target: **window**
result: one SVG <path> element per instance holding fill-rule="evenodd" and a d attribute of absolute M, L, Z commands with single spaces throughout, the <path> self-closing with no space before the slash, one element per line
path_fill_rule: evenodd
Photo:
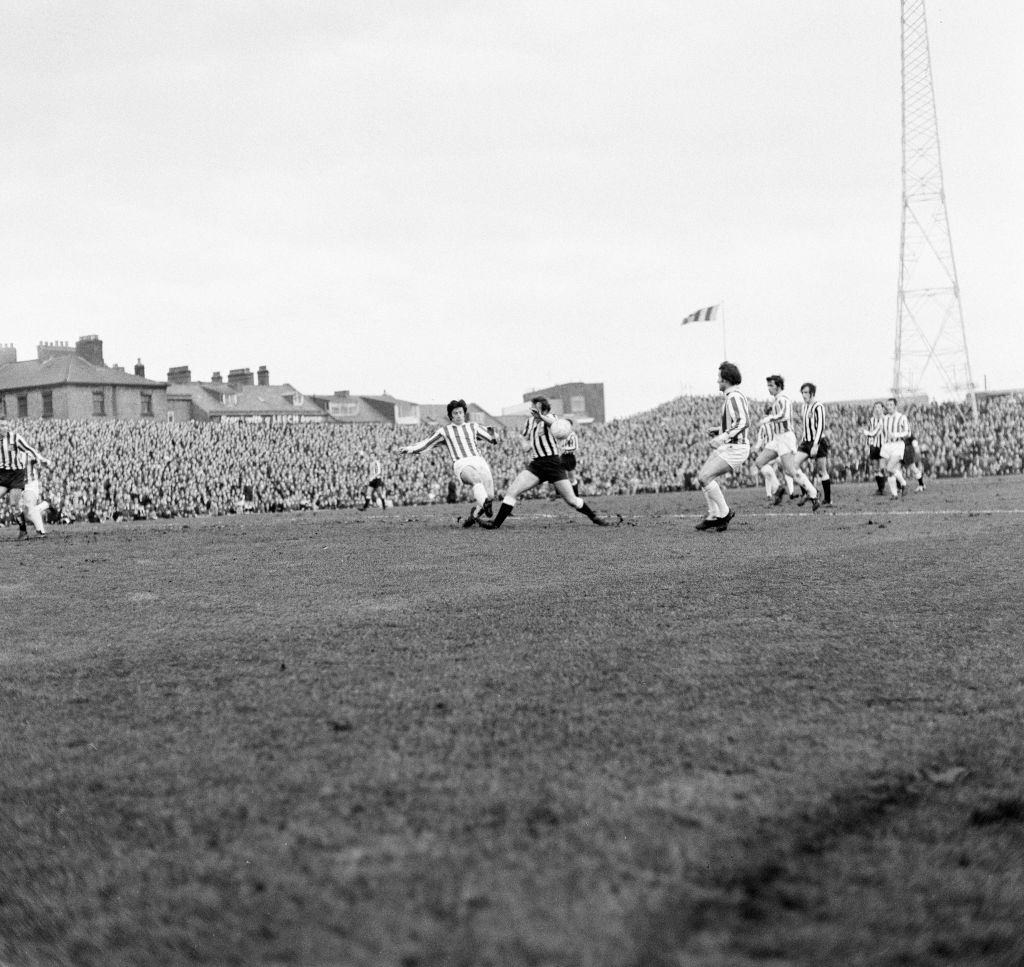
<path fill-rule="evenodd" d="M 148 392 L 141 392 L 141 415 L 144 417 L 151 417 L 154 415 L 153 406 L 153 400 L 152 393 Z"/>
<path fill-rule="evenodd" d="M 28 398 L 27 394 L 22 394 L 17 396 L 17 402 L 18 418 L 26 418 L 28 415 Z"/>
<path fill-rule="evenodd" d="M 570 412 L 578 414 L 586 412 L 586 400 L 584 396 L 572 396 L 570 399 Z"/>
<path fill-rule="evenodd" d="M 342 402 L 333 400 L 328 403 L 328 410 L 331 415 L 335 417 L 354 417 L 358 414 L 360 406 L 359 401 L 355 400 Z"/>
<path fill-rule="evenodd" d="M 93 402 L 93 416 L 104 416 L 106 411 L 105 408 L 105 395 L 103 390 L 97 390 L 92 392 Z"/>
<path fill-rule="evenodd" d="M 52 418 L 54 414 L 53 411 L 53 395 L 51 391 L 44 391 L 42 394 L 42 414 L 43 418 Z"/>

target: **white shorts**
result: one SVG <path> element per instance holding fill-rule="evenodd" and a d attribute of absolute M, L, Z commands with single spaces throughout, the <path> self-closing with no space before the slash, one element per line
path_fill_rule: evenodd
<path fill-rule="evenodd" d="M 880 458 L 887 465 L 894 462 L 901 462 L 904 456 L 905 445 L 904 441 L 900 440 L 881 444 Z"/>
<path fill-rule="evenodd" d="M 480 483 L 482 483 L 489 494 L 493 492 L 493 480 L 491 470 L 486 460 L 480 456 L 469 456 L 455 460 L 453 467 L 456 477 L 462 480 L 463 471 L 470 470 L 474 472 Z"/>
<path fill-rule="evenodd" d="M 797 451 L 797 444 L 794 431 L 789 430 L 777 435 L 770 441 L 767 448 L 773 450 L 778 456 L 782 456 L 786 454 L 795 454 Z"/>
<path fill-rule="evenodd" d="M 739 471 L 749 458 L 750 452 L 750 445 L 745 443 L 734 443 L 721 445 L 714 451 L 715 455 L 728 464 L 733 471 Z"/>

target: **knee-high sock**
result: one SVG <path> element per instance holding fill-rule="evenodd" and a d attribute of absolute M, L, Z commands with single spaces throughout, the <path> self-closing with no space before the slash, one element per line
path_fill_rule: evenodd
<path fill-rule="evenodd" d="M 487 498 L 486 490 L 482 483 L 473 483 L 471 490 L 476 504 L 476 510 L 479 511 L 482 507 Z"/>
<path fill-rule="evenodd" d="M 766 494 L 772 497 L 780 485 L 778 477 L 774 469 L 771 464 L 767 464 L 759 470 L 764 478 Z"/>
<path fill-rule="evenodd" d="M 705 486 L 705 496 L 709 503 L 714 509 L 710 516 L 715 517 L 725 517 L 728 513 L 729 509 L 717 480 L 714 480 Z"/>

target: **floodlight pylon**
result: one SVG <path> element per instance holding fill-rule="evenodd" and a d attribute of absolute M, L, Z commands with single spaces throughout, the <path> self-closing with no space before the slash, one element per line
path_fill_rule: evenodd
<path fill-rule="evenodd" d="M 961 300 L 947 211 L 924 0 L 901 0 L 902 126 L 902 211 L 896 335 L 892 393 L 898 398 L 925 393 L 934 398 L 965 400 L 973 417 L 978 413 L 972 380 Z"/>

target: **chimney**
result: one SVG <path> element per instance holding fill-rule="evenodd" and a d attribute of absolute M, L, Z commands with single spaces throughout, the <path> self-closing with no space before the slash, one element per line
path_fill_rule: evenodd
<path fill-rule="evenodd" d="M 141 361 L 140 357 L 134 367 L 134 374 L 138 377 L 145 378 L 145 368 Z"/>
<path fill-rule="evenodd" d="M 264 365 L 261 365 L 257 372 L 258 386 L 270 386 L 270 376 L 268 368 Z"/>
<path fill-rule="evenodd" d="M 219 384 L 223 383 L 223 379 L 221 374 L 218 370 L 212 373 L 211 382 L 215 384 Z"/>
<path fill-rule="evenodd" d="M 17 362 L 17 350 L 13 344 L 2 344 L 0 347 L 0 365 Z"/>
<path fill-rule="evenodd" d="M 254 385 L 254 377 L 250 369 L 246 368 L 242 369 L 236 369 L 229 371 L 227 382 L 236 386 L 250 386 Z"/>
<path fill-rule="evenodd" d="M 56 356 L 69 356 L 75 354 L 75 349 L 69 346 L 66 341 L 62 342 L 48 342 L 39 343 L 37 347 L 37 357 L 38 361 L 42 362 Z"/>
<path fill-rule="evenodd" d="M 167 381 L 172 384 L 184 384 L 192 382 L 191 372 L 189 366 L 179 366 L 168 369 Z"/>
<path fill-rule="evenodd" d="M 80 337 L 76 344 L 75 351 L 76 354 L 90 363 L 100 367 L 104 366 L 103 353 L 103 344 L 97 335 L 89 335 Z"/>

